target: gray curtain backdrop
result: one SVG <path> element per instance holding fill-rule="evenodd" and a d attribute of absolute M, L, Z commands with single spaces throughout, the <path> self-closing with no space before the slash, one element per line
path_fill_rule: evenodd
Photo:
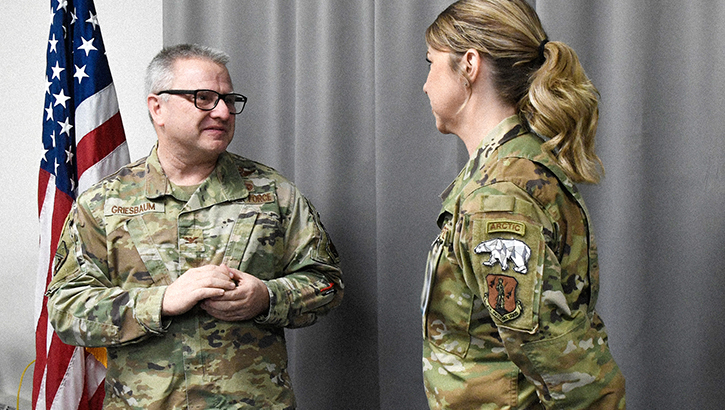
<path fill-rule="evenodd" d="M 437 133 L 427 98 L 421 90 L 427 74 L 423 31 L 448 4 L 449 0 L 343 0 L 164 0 L 164 45 L 193 41 L 226 50 L 233 58 L 230 69 L 236 90 L 250 97 L 248 106 L 237 121 L 237 133 L 230 150 L 271 165 L 293 180 L 316 206 L 342 257 L 347 292 L 342 306 L 314 326 L 287 332 L 292 374 L 300 409 L 425 409 L 426 403 L 422 385 L 419 299 L 427 250 L 437 231 L 435 221 L 440 205 L 439 195 L 464 165 L 467 154 L 457 137 Z M 667 2 L 652 0 L 537 0 L 536 7 L 551 39 L 571 44 L 602 95 L 598 148 L 608 174 L 600 185 L 582 187 L 595 223 L 601 259 L 601 292 L 598 308 L 609 328 L 610 346 L 627 379 L 629 409 L 720 409 L 725 401 L 723 373 L 725 262 L 725 164 L 724 118 L 725 2 L 702 0 Z"/>

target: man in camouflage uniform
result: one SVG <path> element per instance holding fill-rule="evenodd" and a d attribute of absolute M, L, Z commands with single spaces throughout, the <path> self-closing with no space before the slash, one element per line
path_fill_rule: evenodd
<path fill-rule="evenodd" d="M 225 54 L 199 46 L 180 45 L 161 51 L 148 68 L 148 108 L 159 140 L 149 156 L 123 168 L 80 195 L 65 224 L 56 256 L 54 276 L 48 291 L 49 316 L 58 336 L 68 344 L 108 348 L 108 367 L 104 408 L 167 409 L 187 408 L 242 409 L 293 409 L 295 402 L 287 370 L 287 357 L 283 328 L 307 326 L 341 302 L 343 287 L 337 254 L 313 207 L 290 182 L 268 167 L 225 151 L 234 133 L 234 114 L 240 113 L 246 98 L 233 92 Z"/>
<path fill-rule="evenodd" d="M 422 299 L 424 339 L 423 367 L 426 392 L 432 409 L 624 409 L 624 379 L 608 348 L 605 327 L 594 309 L 599 287 L 597 253 L 588 213 L 580 195 L 568 177 L 541 149 L 542 140 L 526 128 L 515 115 L 502 122 L 483 139 L 475 154 L 443 195 L 443 206 L 438 218 L 441 233 L 433 244 L 428 259 L 427 277 Z"/>

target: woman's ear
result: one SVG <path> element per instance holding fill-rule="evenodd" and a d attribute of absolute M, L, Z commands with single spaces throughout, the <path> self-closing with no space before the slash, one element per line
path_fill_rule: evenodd
<path fill-rule="evenodd" d="M 477 80 L 481 72 L 483 63 L 482 58 L 480 54 L 477 50 L 473 49 L 468 49 L 464 54 L 461 60 L 462 70 L 467 81 L 468 81 L 472 84 Z"/>

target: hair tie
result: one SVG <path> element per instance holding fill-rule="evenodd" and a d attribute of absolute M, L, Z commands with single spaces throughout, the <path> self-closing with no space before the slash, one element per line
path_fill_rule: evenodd
<path fill-rule="evenodd" d="M 545 45 L 549 42 L 548 38 L 545 38 L 540 44 L 538 48 L 538 58 L 537 62 L 541 65 L 544 63 L 545 59 L 544 50 L 545 52 Z"/>

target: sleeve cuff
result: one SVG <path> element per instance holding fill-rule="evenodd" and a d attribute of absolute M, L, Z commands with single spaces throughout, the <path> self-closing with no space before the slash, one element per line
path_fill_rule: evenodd
<path fill-rule="evenodd" d="M 285 302 L 287 299 L 285 298 L 286 290 L 280 284 L 273 280 L 264 282 L 267 287 L 269 294 L 269 308 L 266 314 L 259 314 L 254 320 L 256 323 L 270 325 L 284 326 L 287 320 L 289 307 Z"/>
<path fill-rule="evenodd" d="M 136 307 L 134 313 L 137 322 L 149 332 L 155 334 L 161 334 L 168 330 L 172 320 L 171 318 L 162 318 L 161 314 L 163 299 L 167 286 L 162 286 L 144 289 L 136 294 Z"/>

